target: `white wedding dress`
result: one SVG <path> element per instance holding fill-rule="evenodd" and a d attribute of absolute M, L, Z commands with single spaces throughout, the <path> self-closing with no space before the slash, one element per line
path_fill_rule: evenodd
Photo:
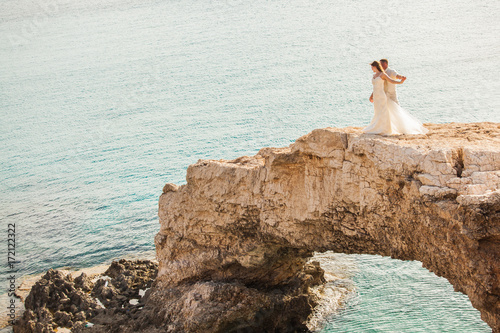
<path fill-rule="evenodd" d="M 372 78 L 373 92 L 374 116 L 371 122 L 367 127 L 363 129 L 363 133 L 374 134 L 390 135 L 407 134 L 426 134 L 428 131 L 419 120 L 414 117 L 392 100 L 386 96 L 384 89 L 384 80 L 379 76 L 373 80 Z"/>

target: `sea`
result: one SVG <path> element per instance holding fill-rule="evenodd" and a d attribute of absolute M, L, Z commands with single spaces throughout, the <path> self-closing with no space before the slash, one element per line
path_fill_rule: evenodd
<path fill-rule="evenodd" d="M 231 159 L 244 155 L 254 155 L 262 146 L 285 147 L 317 127 L 367 126 L 372 116 L 370 62 L 387 57 L 390 66 L 409 79 L 397 88 L 401 105 L 424 123 L 500 121 L 500 2 L 496 0 L 413 1 L 315 0 L 0 0 L 0 217 L 2 221 L 0 279 L 2 311 L 6 312 L 11 275 L 17 286 L 24 276 L 41 273 L 50 268 L 82 268 L 98 265 L 116 258 L 154 252 L 153 236 L 158 232 L 157 202 L 165 183 L 185 184 L 186 168 L 200 159 Z M 317 325 L 317 332 L 491 332 L 465 295 L 455 292 L 447 281 L 422 268 L 421 263 L 400 261 L 378 256 L 331 254 L 317 254 L 332 274 L 329 305 L 324 306 Z"/>

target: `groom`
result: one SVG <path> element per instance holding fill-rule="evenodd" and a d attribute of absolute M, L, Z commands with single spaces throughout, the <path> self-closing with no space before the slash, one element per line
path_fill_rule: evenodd
<path fill-rule="evenodd" d="M 384 80 L 384 90 L 386 94 L 386 96 L 395 102 L 395 103 L 399 105 L 399 101 L 398 101 L 396 89 L 396 85 L 388 82 Z M 405 78 L 407 77 L 403 76 L 398 73 L 393 69 L 388 67 L 388 60 L 386 59 L 381 59 L 380 62 L 386 74 L 392 79 L 400 79 Z M 373 93 L 370 98 L 370 102 L 373 102 Z"/>

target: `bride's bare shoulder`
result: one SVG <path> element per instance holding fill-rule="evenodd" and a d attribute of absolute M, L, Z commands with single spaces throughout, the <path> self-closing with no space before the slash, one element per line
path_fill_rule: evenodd
<path fill-rule="evenodd" d="M 383 72 L 384 73 L 381 73 L 380 77 L 385 80 L 390 78 L 389 77 L 387 74 L 388 73 Z"/>

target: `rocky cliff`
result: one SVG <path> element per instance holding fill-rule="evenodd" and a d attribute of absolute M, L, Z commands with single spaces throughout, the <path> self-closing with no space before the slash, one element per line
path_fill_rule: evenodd
<path fill-rule="evenodd" d="M 286 148 L 263 148 L 253 157 L 244 156 L 233 160 L 201 160 L 187 169 L 187 185 L 166 184 L 159 201 L 160 230 L 155 239 L 159 264 L 158 276 L 145 309 L 150 311 L 150 319 L 168 332 L 297 331 L 305 329 L 301 324 L 315 303 L 307 294 L 307 286 L 321 282 L 321 269 L 303 265 L 315 250 L 348 253 L 378 254 L 404 260 L 418 260 L 432 272 L 447 279 L 455 289 L 468 295 L 473 305 L 495 332 L 500 332 L 500 125 L 495 123 L 462 124 L 428 125 L 429 135 L 388 137 L 362 134 L 359 128 L 328 128 L 314 130 Z"/>

